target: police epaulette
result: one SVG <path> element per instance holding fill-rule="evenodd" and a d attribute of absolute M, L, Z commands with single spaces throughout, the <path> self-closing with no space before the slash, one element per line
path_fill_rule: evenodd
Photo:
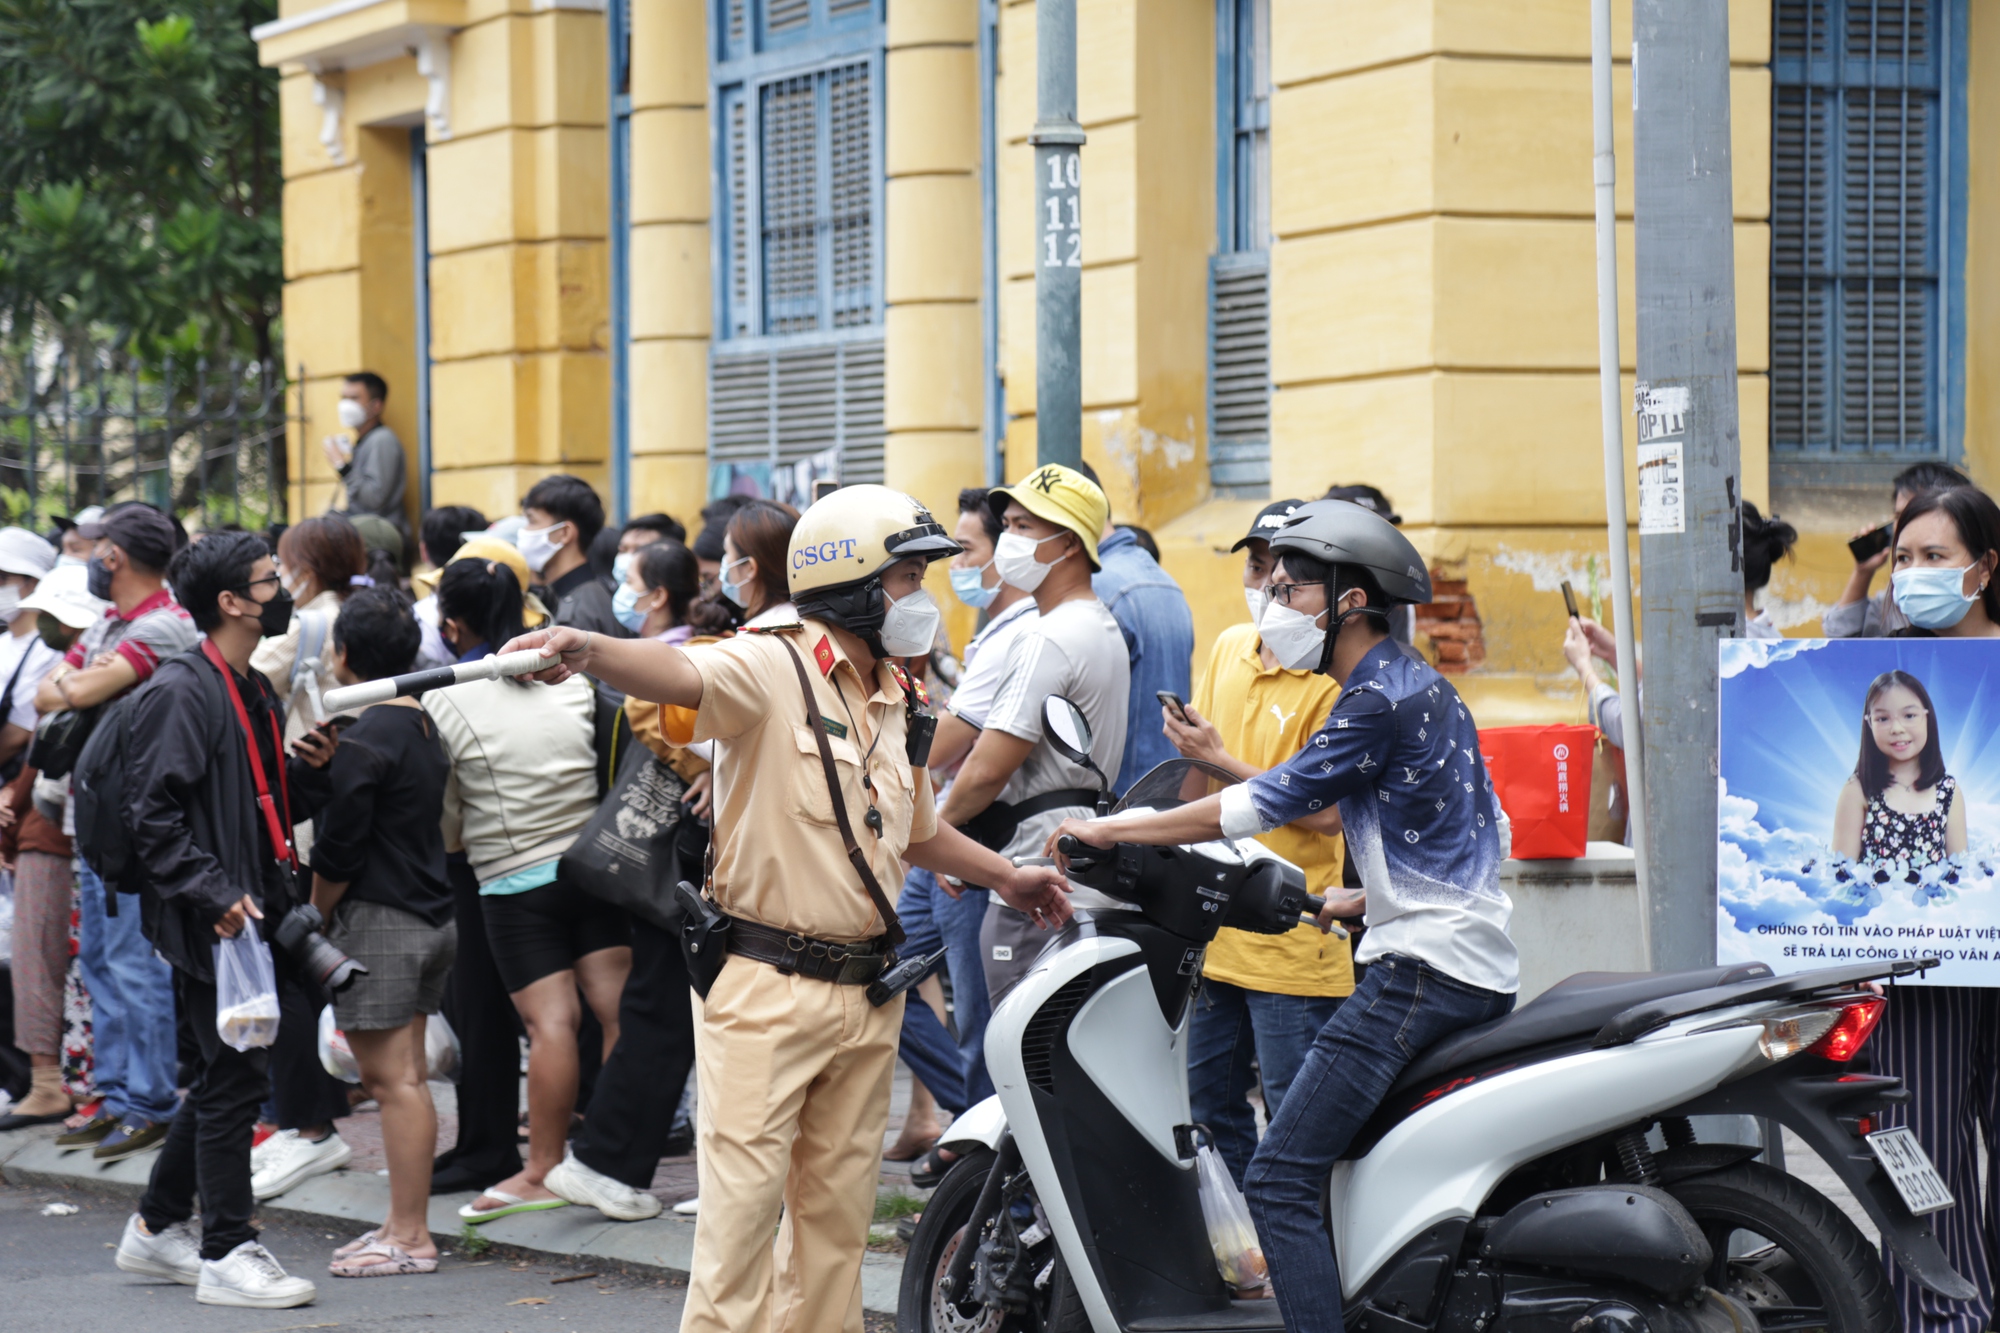
<path fill-rule="evenodd" d="M 737 632 L 743 634 L 764 634 L 804 630 L 803 622 L 788 623 L 759 626 L 743 626 Z"/>

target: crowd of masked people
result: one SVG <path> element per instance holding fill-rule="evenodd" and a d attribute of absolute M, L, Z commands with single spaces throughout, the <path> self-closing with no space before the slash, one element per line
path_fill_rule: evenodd
<path fill-rule="evenodd" d="M 692 827 L 713 821 L 715 751 L 680 715 L 583 674 L 549 685 L 490 679 L 338 713 L 324 702 L 336 688 L 483 658 L 542 627 L 690 647 L 799 622 L 790 573 L 798 509 L 734 495 L 703 508 L 696 532 L 657 512 L 615 526 L 586 481 L 546 476 L 504 517 L 450 505 L 424 514 L 412 543 L 381 513 L 331 512 L 266 535 L 224 528 L 190 536 L 173 516 L 137 501 L 79 514 L 53 534 L 0 530 L 0 719 L 8 772 L 0 850 L 13 879 L 13 1041 L 28 1063 L 5 1129 L 62 1121 L 61 1147 L 107 1161 L 158 1149 L 148 1187 L 116 1251 L 119 1268 L 192 1285 L 203 1302 L 282 1308 L 315 1296 L 256 1242 L 255 1207 L 351 1160 L 339 1126 L 363 1097 L 379 1104 L 391 1199 L 383 1220 L 330 1255 L 333 1277 L 423 1275 L 438 1265 L 426 1218 L 431 1193 L 475 1192 L 459 1213 L 468 1223 L 574 1205 L 627 1221 L 659 1213 L 655 1168 L 688 1140 L 696 1040 L 680 943 L 668 930 L 584 889 L 563 859 L 635 763 L 669 770 Z M 1268 540 L 1300 502 L 1267 505 L 1237 542 L 1248 620 L 1223 633 L 1197 670 L 1190 607 L 1143 529 L 1112 524 L 1106 493 L 1088 470 L 1043 469 L 1044 482 L 959 495 L 949 585 L 981 626 L 960 657 L 943 637 L 898 661 L 940 707 L 932 751 L 938 819 L 1003 857 L 1035 856 L 1062 820 L 1090 815 L 1100 793 L 1042 737 L 1041 701 L 1065 695 L 1090 721 L 1093 760 L 1120 791 L 1161 761 L 1188 755 L 1248 777 L 1286 760 L 1327 718 L 1337 686 L 1308 663 L 1324 633 L 1293 608 Z M 924 1186 L 949 1167 L 938 1122 L 990 1093 L 981 1044 L 986 1017 L 1039 952 L 1041 922 L 975 883 L 913 868 L 895 899 L 910 956 L 945 955 L 903 1011 L 900 1050 L 916 1088 L 894 1157 Z M 1313 1036 L 1354 984 L 1351 942 L 1308 925 L 1272 940 L 1225 932 L 1210 952 L 1190 1050 L 1194 1107 L 1240 1180 L 1258 1139 L 1254 1093 L 1273 1115 Z M 268 943 L 279 1019 L 269 1044 L 233 1045 L 226 944 L 247 933 Z M 1338 836 L 1298 824 L 1267 835 L 1319 890 L 1358 882 Z M 450 1021 L 458 1081 L 456 1142 L 440 1156 L 428 1078 L 440 1056 L 439 1015 Z M 1330 493 L 1398 521 L 1378 490 L 1339 486 Z M 700 880 L 699 845 L 682 847 L 687 875 Z M 337 1045 L 355 1082 L 334 1075 Z"/>

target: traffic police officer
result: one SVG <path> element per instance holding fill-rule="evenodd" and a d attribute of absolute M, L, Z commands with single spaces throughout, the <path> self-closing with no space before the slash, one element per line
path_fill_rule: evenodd
<path fill-rule="evenodd" d="M 862 1329 L 860 1265 L 873 1212 L 904 998 L 872 1005 L 865 988 L 879 970 L 887 924 L 845 850 L 815 728 L 807 714 L 801 664 L 835 764 L 852 834 L 880 885 L 901 885 L 907 863 L 996 889 L 1007 903 L 1053 927 L 1069 917 L 1065 882 L 1053 867 L 1018 867 L 936 820 L 930 776 L 905 750 L 909 721 L 921 696 L 886 658 L 930 652 L 940 612 L 922 585 L 926 565 L 960 549 L 920 503 L 883 486 L 842 488 L 805 511 L 790 543 L 789 585 L 801 622 L 685 649 L 646 640 L 614 640 L 568 627 L 526 635 L 505 648 L 552 647 L 562 658 L 541 680 L 583 671 L 634 697 L 695 710 L 694 739 L 716 741 L 713 900 L 731 918 L 729 958 L 696 1010 L 701 1204 L 683 1333 Z"/>

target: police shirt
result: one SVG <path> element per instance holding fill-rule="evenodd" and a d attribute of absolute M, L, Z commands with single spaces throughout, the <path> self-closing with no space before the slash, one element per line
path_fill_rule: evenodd
<path fill-rule="evenodd" d="M 1336 803 L 1367 892 L 1366 932 L 1355 958 L 1363 964 L 1392 953 L 1418 959 L 1469 985 L 1506 994 L 1518 990 L 1518 956 L 1507 929 L 1512 904 L 1498 883 L 1499 862 L 1505 857 L 1500 809 L 1480 755 L 1476 726 L 1455 689 L 1426 662 L 1410 658 L 1384 640 L 1355 668 L 1324 726 L 1287 762 L 1222 793 L 1222 826 L 1226 837 L 1255 836 Z"/>
<path fill-rule="evenodd" d="M 781 930 L 844 943 L 879 935 L 886 929 L 842 843 L 816 740 L 786 640 L 803 660 L 819 713 L 825 719 L 851 827 L 885 893 L 893 900 L 904 874 L 900 858 L 910 843 L 928 840 L 936 831 L 935 805 L 927 770 L 911 768 L 906 758 L 905 694 L 896 669 L 883 661 L 864 679 L 824 623 L 807 618 L 798 628 L 741 633 L 727 640 L 682 649 L 703 679 L 703 695 L 694 720 L 693 741 L 715 740 L 715 897 L 723 912 Z M 861 784 L 864 762 L 884 824 L 879 838 L 864 822 L 871 795 Z"/>

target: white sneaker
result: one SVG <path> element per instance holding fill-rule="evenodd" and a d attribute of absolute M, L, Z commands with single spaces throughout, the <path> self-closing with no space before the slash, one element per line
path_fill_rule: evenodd
<path fill-rule="evenodd" d="M 694 1216 L 698 1215 L 699 1200 L 697 1196 L 679 1202 L 672 1206 L 672 1212 L 680 1216 Z"/>
<path fill-rule="evenodd" d="M 282 1130 L 272 1135 L 252 1153 L 252 1192 L 256 1200 L 263 1201 L 291 1190 L 307 1179 L 339 1169 L 351 1160 L 352 1150 L 336 1131 L 318 1142 L 304 1139 L 296 1130 Z"/>
<path fill-rule="evenodd" d="M 308 1279 L 287 1275 L 276 1259 L 259 1242 L 245 1241 L 220 1260 L 202 1261 L 196 1297 L 198 1303 L 266 1309 L 290 1308 L 310 1303 L 316 1298 L 316 1286 Z"/>
<path fill-rule="evenodd" d="M 561 1162 L 549 1171 L 543 1183 L 549 1191 L 573 1204 L 596 1207 L 605 1217 L 618 1221 L 635 1221 L 656 1217 L 662 1210 L 662 1201 L 655 1196 L 638 1190 L 580 1163 L 570 1150 Z"/>
<path fill-rule="evenodd" d="M 115 1255 L 115 1267 L 125 1272 L 166 1279 L 186 1285 L 196 1285 L 201 1278 L 202 1262 L 199 1252 L 199 1228 L 193 1219 L 174 1224 L 157 1233 L 147 1231 L 140 1215 L 136 1212 L 129 1217 Z"/>

